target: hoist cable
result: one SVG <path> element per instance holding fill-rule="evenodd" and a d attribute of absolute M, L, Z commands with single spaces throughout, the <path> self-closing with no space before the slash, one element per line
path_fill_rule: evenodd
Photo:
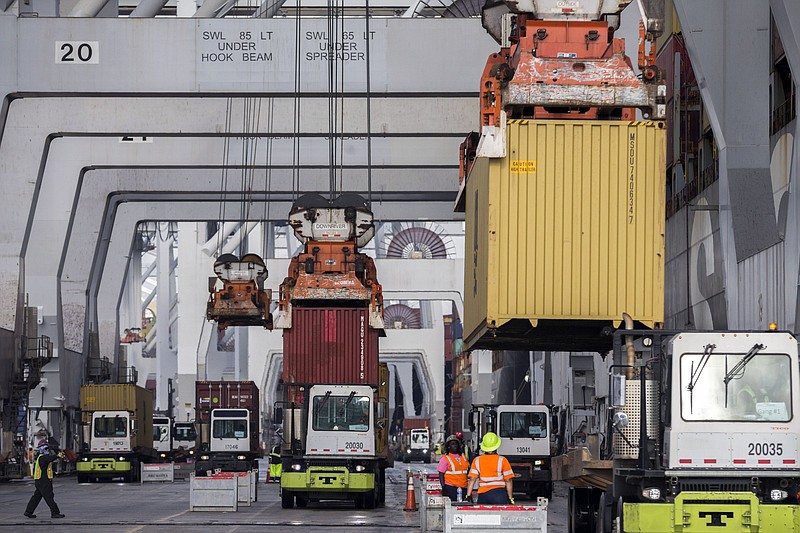
<path fill-rule="evenodd" d="M 302 0 L 297 1 L 296 25 L 295 48 L 295 66 L 294 89 L 293 131 L 292 176 L 292 197 L 295 201 L 299 194 L 300 182 L 299 172 L 300 152 L 300 114 L 301 110 L 300 91 L 301 76 L 300 76 L 301 34 L 302 4 Z"/>
<path fill-rule="evenodd" d="M 367 206 L 371 211 L 372 199 L 372 146 L 371 123 L 371 89 L 370 44 L 372 36 L 370 30 L 370 21 L 369 0 L 365 0 L 365 27 L 366 53 L 365 57 L 366 61 L 366 120 L 367 154 Z"/>

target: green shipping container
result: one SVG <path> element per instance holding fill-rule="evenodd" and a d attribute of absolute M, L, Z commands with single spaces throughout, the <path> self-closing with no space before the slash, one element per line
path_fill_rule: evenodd
<path fill-rule="evenodd" d="M 609 328 L 619 327 L 624 311 L 633 317 L 637 327 L 658 327 L 664 321 L 665 135 L 664 122 L 512 120 L 507 123 L 507 156 L 498 159 L 476 158 L 464 186 L 466 240 L 464 342 L 466 349 L 525 350 L 610 350 Z"/>
<path fill-rule="evenodd" d="M 92 413 L 96 411 L 127 411 L 134 414 L 136 434 L 132 443 L 135 447 L 152 448 L 153 444 L 152 434 L 153 430 L 153 395 L 151 391 L 132 384 L 111 384 L 107 385 L 82 385 L 80 391 L 80 404 L 83 415 L 83 421 L 86 425 L 91 422 Z"/>

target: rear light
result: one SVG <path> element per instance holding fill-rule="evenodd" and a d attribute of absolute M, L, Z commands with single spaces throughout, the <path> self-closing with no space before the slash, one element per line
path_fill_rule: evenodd
<path fill-rule="evenodd" d="M 652 487 L 650 488 L 644 488 L 642 492 L 643 497 L 650 500 L 659 500 L 661 497 L 661 490 L 658 488 Z"/>
<path fill-rule="evenodd" d="M 788 496 L 788 492 L 784 490 L 776 489 L 774 489 L 770 491 L 770 499 L 773 501 L 781 501 L 787 498 Z"/>

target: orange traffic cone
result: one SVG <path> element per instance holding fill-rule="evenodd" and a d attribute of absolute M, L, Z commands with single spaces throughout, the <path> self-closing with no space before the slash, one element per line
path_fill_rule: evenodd
<path fill-rule="evenodd" d="M 407 477 L 407 493 L 404 511 L 417 511 L 417 505 L 415 499 L 415 494 L 414 489 L 413 478 L 409 469 Z"/>

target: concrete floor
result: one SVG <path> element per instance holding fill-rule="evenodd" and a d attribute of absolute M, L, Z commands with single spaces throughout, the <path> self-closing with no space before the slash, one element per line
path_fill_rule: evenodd
<path fill-rule="evenodd" d="M 45 531 L 70 532 L 79 531 L 88 526 L 91 533 L 151 533 L 169 531 L 180 533 L 200 532 L 229 533 L 313 531 L 323 528 L 335 531 L 357 531 L 365 533 L 400 531 L 419 531 L 419 513 L 404 511 L 407 487 L 406 468 L 435 472 L 435 465 L 397 463 L 396 467 L 388 470 L 387 501 L 385 506 L 374 510 L 356 510 L 351 503 L 340 502 L 310 503 L 306 509 L 281 509 L 278 484 L 260 484 L 258 500 L 250 507 L 243 507 L 237 512 L 189 512 L 189 485 L 187 481 L 143 485 L 112 482 L 85 484 L 78 484 L 74 477 L 56 478 L 54 485 L 56 500 L 66 518 L 53 520 L 45 503 L 40 503 L 33 521 L 22 514 L 34 488 L 30 480 L 0 484 L 0 529 L 10 531 Z M 548 514 L 548 531 L 559 533 L 566 532 L 566 486 L 558 483 Z"/>

